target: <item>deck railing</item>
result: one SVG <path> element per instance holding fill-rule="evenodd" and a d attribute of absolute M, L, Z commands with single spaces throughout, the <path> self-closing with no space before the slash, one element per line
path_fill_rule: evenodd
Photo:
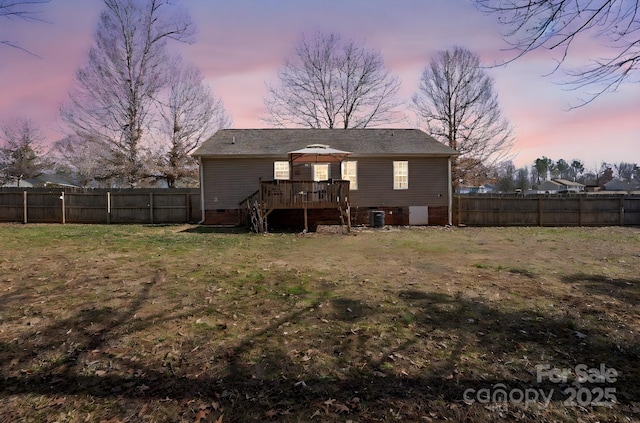
<path fill-rule="evenodd" d="M 337 208 L 346 208 L 349 191 L 349 180 L 315 181 L 300 181 L 279 180 L 275 181 L 260 181 L 259 197 L 265 209 Z"/>

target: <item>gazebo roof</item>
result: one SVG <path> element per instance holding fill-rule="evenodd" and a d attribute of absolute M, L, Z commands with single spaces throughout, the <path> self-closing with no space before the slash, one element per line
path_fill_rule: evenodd
<path fill-rule="evenodd" d="M 291 163 L 338 163 L 343 161 L 351 152 L 344 151 L 332 148 L 330 146 L 322 144 L 312 144 L 301 149 L 288 152 Z"/>

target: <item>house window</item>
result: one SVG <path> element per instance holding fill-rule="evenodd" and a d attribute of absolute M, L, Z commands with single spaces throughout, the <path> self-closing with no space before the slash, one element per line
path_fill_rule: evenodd
<path fill-rule="evenodd" d="M 290 179 L 290 175 L 289 162 L 287 161 L 277 161 L 275 162 L 274 163 L 274 179 L 277 180 L 288 180 Z"/>
<path fill-rule="evenodd" d="M 357 161 L 343 161 L 341 167 L 341 175 L 342 179 L 350 181 L 350 190 L 358 190 L 357 175 Z"/>
<path fill-rule="evenodd" d="M 329 178 L 329 164 L 314 164 L 313 167 L 313 180 L 315 181 L 319 181 L 328 180 Z"/>
<path fill-rule="evenodd" d="M 408 161 L 393 161 L 393 190 L 401 190 L 408 189 Z"/>

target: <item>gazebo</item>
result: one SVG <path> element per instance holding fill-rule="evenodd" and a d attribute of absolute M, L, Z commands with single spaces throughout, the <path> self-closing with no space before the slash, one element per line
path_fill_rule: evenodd
<path fill-rule="evenodd" d="M 324 144 L 312 144 L 301 149 L 288 152 L 291 171 L 296 164 L 321 164 L 340 163 L 352 153 L 332 148 L 328 145 Z M 307 210 L 310 202 L 306 200 L 303 204 L 305 232 L 308 231 L 308 223 Z M 311 190 L 312 195 L 319 193 L 328 193 L 328 186 L 323 190 L 318 188 L 317 183 L 311 183 L 316 186 Z M 342 216 L 343 211 L 340 205 L 340 195 L 334 196 L 337 200 L 336 202 Z M 304 191 L 299 194 L 308 196 L 308 191 L 305 193 Z M 342 182 L 338 190 L 342 193 Z M 348 215 L 348 226 L 350 229 L 350 219 Z M 345 208 L 348 210 L 348 203 Z M 327 183 L 332 185 L 332 181 Z M 346 194 L 344 198 L 346 202 Z"/>
<path fill-rule="evenodd" d="M 349 187 L 349 180 L 339 180 L 303 181 L 290 179 L 286 180 L 260 181 L 260 187 L 258 191 L 244 201 L 249 209 L 253 227 L 259 232 L 266 231 L 266 218 L 273 211 L 277 209 L 302 209 L 304 214 L 304 229 L 308 232 L 308 209 L 339 209 L 341 222 L 346 221 L 348 229 L 350 231 L 350 209 L 348 201 Z M 313 144 L 298 150 L 288 152 L 290 167 L 290 174 L 293 175 L 293 168 L 297 165 L 322 164 L 341 163 L 352 153 L 335 149 L 323 144 Z"/>

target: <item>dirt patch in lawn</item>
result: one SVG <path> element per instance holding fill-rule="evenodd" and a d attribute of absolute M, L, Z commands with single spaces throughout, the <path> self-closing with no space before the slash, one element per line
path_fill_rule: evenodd
<path fill-rule="evenodd" d="M 0 421 L 129 421 L 242 422 L 251 421 L 320 422 L 431 421 L 632 421 L 640 419 L 639 380 L 640 229 L 634 228 L 416 228 L 355 229 L 349 235 L 326 227 L 313 234 L 254 234 L 199 229 L 192 226 L 0 225 Z"/>

